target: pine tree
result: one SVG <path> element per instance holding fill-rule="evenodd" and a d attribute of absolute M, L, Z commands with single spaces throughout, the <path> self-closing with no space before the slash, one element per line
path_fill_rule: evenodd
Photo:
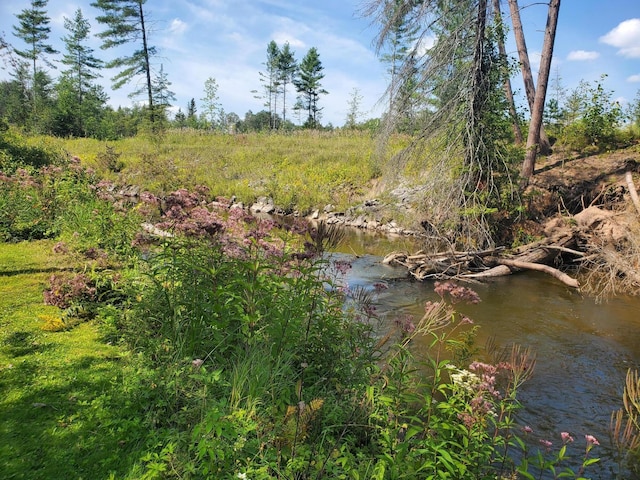
<path fill-rule="evenodd" d="M 103 67 L 103 62 L 93 55 L 93 49 L 86 45 L 90 32 L 90 23 L 83 15 L 81 9 L 77 9 L 73 18 L 74 19 L 64 18 L 64 27 L 70 33 L 62 38 L 66 48 L 66 52 L 63 56 L 61 62 L 69 68 L 61 73 L 70 79 L 77 96 L 77 103 L 82 104 L 86 92 L 90 90 L 93 85 L 92 81 L 100 77 L 97 71 Z"/>
<path fill-rule="evenodd" d="M 43 55 L 51 55 L 59 53 L 47 42 L 51 31 L 49 26 L 50 20 L 47 14 L 46 7 L 49 0 L 31 0 L 30 8 L 25 9 L 16 15 L 19 21 L 18 26 L 14 26 L 14 35 L 24 41 L 28 47 L 24 50 L 14 49 L 15 53 L 26 61 L 30 62 L 31 66 L 31 83 L 30 94 L 34 117 L 37 116 L 39 105 L 44 99 L 43 97 L 45 93 L 42 89 L 38 89 L 38 85 L 42 85 L 51 82 L 44 82 L 38 66 L 40 59 L 50 66 L 52 66 L 51 62 Z"/>
<path fill-rule="evenodd" d="M 407 20 L 413 3 L 402 0 L 395 0 L 387 2 L 384 13 L 389 26 L 389 30 L 384 43 L 378 47 L 385 51 L 380 56 L 380 60 L 387 65 L 387 71 L 390 79 L 388 91 L 389 103 L 389 111 L 396 110 L 410 113 L 410 109 L 404 108 L 404 104 L 408 103 L 411 96 L 411 91 L 415 84 L 412 80 L 411 75 L 407 75 L 403 70 L 412 67 L 410 63 L 412 49 L 417 39 L 417 28 Z"/>
<path fill-rule="evenodd" d="M 328 94 L 328 92 L 322 88 L 321 81 L 324 77 L 323 71 L 323 67 L 316 48 L 312 47 L 305 56 L 300 65 L 297 78 L 295 78 L 293 82 L 299 95 L 299 99 L 303 109 L 307 111 L 307 119 L 305 123 L 305 128 L 318 128 L 319 124 L 320 113 L 322 108 L 318 107 L 318 102 L 321 95 Z"/>
<path fill-rule="evenodd" d="M 277 128 L 277 99 L 279 92 L 280 83 L 279 72 L 279 64 L 281 52 L 276 42 L 272 39 L 267 46 L 267 58 L 263 65 L 267 68 L 265 72 L 259 72 L 260 80 L 263 84 L 264 94 L 261 95 L 255 90 L 251 92 L 255 94 L 255 98 L 261 98 L 265 100 L 264 105 L 268 110 L 271 119 L 270 126 L 273 129 Z"/>
<path fill-rule="evenodd" d="M 286 101 L 287 85 L 293 82 L 294 77 L 298 67 L 294 55 L 296 54 L 290 50 L 289 42 L 285 44 L 280 52 L 278 59 L 278 66 L 277 64 L 279 81 L 282 86 L 283 103 L 282 112 L 282 123 L 286 123 Z"/>
<path fill-rule="evenodd" d="M 197 128 L 197 114 L 197 109 L 194 97 L 188 102 L 187 109 L 187 125 L 192 128 Z"/>
<path fill-rule="evenodd" d="M 101 10 L 104 14 L 96 17 L 97 21 L 105 26 L 105 30 L 97 35 L 103 42 L 100 48 L 105 49 L 117 47 L 130 43 L 137 44 L 139 48 L 130 55 L 117 57 L 106 64 L 106 68 L 118 68 L 122 69 L 117 75 L 112 78 L 114 89 L 118 89 L 130 82 L 136 76 L 143 75 L 145 80 L 144 85 L 131 93 L 129 97 L 134 97 L 146 92 L 151 123 L 155 122 L 154 95 L 151 67 L 151 59 L 156 55 L 157 51 L 155 47 L 149 45 L 148 37 L 149 31 L 146 23 L 148 14 L 144 9 L 145 0 L 97 0 L 90 5 Z"/>
<path fill-rule="evenodd" d="M 153 94 L 154 106 L 157 110 L 158 114 L 162 117 L 166 116 L 166 111 L 171 105 L 170 101 L 175 101 L 176 99 L 175 93 L 168 88 L 173 84 L 168 79 L 166 72 L 164 71 L 162 63 L 160 70 L 153 80 Z"/>

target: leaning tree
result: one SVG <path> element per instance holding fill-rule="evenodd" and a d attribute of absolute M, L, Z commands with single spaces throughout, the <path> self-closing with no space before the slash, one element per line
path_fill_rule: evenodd
<path fill-rule="evenodd" d="M 155 47 L 149 45 L 149 34 L 148 13 L 144 7 L 147 0 L 97 0 L 90 5 L 102 11 L 103 15 L 97 16 L 96 20 L 104 26 L 105 30 L 96 35 L 103 40 L 101 48 L 106 49 L 119 47 L 130 43 L 138 46 L 131 54 L 117 57 L 106 64 L 107 68 L 122 69 L 112 79 L 114 89 L 118 89 L 131 82 L 132 79 L 138 76 L 143 76 L 145 84 L 131 93 L 130 97 L 146 94 L 148 103 L 149 117 L 153 125 L 155 120 L 154 97 L 154 87 L 152 79 L 151 59 L 156 55 L 157 51 Z"/>
<path fill-rule="evenodd" d="M 496 28 L 491 24 L 490 7 L 487 0 L 415 0 L 400 2 L 392 0 L 372 0 L 362 12 L 380 25 L 375 47 L 382 52 L 389 42 L 393 42 L 399 25 L 416 34 L 411 49 L 403 55 L 404 61 L 396 67 L 397 75 L 386 93 L 393 103 L 385 117 L 383 138 L 393 132 L 406 114 L 405 108 L 420 108 L 418 132 L 409 148 L 394 157 L 386 166 L 386 175 L 399 175 L 408 162 L 419 166 L 421 173 L 418 182 L 425 193 L 421 203 L 424 223 L 437 239 L 449 238 L 465 247 L 482 247 L 493 243 L 493 214 L 505 202 L 512 202 L 514 191 L 511 185 L 507 146 L 511 138 L 511 122 L 503 87 L 507 70 L 496 48 Z M 418 107 L 406 102 L 399 104 L 411 91 L 420 92 L 413 96 L 423 103 Z"/>

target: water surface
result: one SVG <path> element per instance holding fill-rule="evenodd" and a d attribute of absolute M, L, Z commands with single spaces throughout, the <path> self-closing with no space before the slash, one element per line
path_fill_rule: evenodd
<path fill-rule="evenodd" d="M 519 424 L 533 427 L 535 437 L 547 439 L 560 445 L 560 432 L 567 431 L 576 438 L 573 454 L 584 446 L 584 435 L 595 435 L 602 444 L 593 452 L 604 458 L 601 467 L 590 467 L 587 473 L 590 478 L 613 478 L 608 432 L 611 412 L 622 406 L 622 394 L 626 373 L 629 368 L 640 369 L 640 298 L 618 297 L 600 305 L 543 273 L 524 272 L 471 286 L 480 294 L 482 302 L 476 305 L 461 306 L 460 310 L 480 326 L 477 342 L 482 347 L 489 336 L 493 336 L 499 345 L 518 344 L 531 347 L 538 357 L 534 376 L 520 389 L 519 398 L 525 407 L 519 415 Z M 379 311 L 390 319 L 397 315 L 411 314 L 418 318 L 422 317 L 424 301 L 437 299 L 431 282 L 410 281 L 404 268 L 381 265 L 381 256 L 394 250 L 415 251 L 416 245 L 405 239 L 401 241 L 356 232 L 348 237 L 335 255 L 352 260 L 353 266 L 347 277 L 348 285 L 372 288 L 374 283 L 384 281 L 389 288 L 380 293 L 377 306 Z"/>

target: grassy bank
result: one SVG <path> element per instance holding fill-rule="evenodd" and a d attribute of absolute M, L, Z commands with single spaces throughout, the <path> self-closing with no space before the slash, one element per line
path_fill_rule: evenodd
<path fill-rule="evenodd" d="M 304 211 L 330 204 L 343 208 L 365 195 L 373 180 L 379 177 L 386 159 L 405 145 L 408 140 L 403 137 L 394 138 L 386 153 L 378 153 L 375 140 L 369 134 L 356 132 L 339 133 L 303 132 L 291 134 L 248 134 L 228 135 L 187 130 L 167 132 L 161 139 L 138 137 L 107 143 L 91 139 L 45 140 L 82 159 L 83 163 L 96 168 L 107 177 L 125 183 L 137 184 L 157 193 L 198 185 L 207 185 L 214 196 L 235 197 L 247 204 L 259 196 L 271 196 L 280 207 Z"/>

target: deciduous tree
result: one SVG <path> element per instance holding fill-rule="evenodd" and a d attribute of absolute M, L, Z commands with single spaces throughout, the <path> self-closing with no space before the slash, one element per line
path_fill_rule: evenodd
<path fill-rule="evenodd" d="M 345 123 L 345 128 L 354 128 L 357 126 L 358 120 L 362 115 L 361 108 L 361 104 L 363 98 L 358 88 L 354 87 L 350 94 L 350 98 L 348 102 L 348 111 Z"/>
<path fill-rule="evenodd" d="M 210 128 L 214 128 L 220 116 L 221 105 L 219 104 L 218 87 L 217 81 L 213 77 L 209 77 L 205 82 L 204 87 L 204 96 L 201 100 L 202 104 L 202 115 L 206 124 L 208 124 Z"/>

